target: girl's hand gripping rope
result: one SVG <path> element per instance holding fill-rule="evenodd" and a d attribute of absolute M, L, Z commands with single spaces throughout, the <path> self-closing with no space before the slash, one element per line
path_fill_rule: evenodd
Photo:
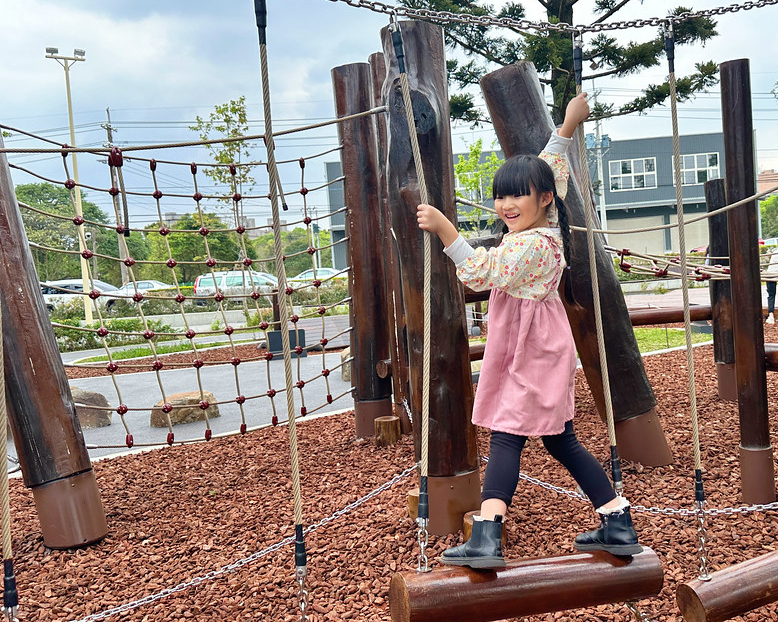
<path fill-rule="evenodd" d="M 571 100 L 567 105 L 565 117 L 562 127 L 558 130 L 558 134 L 566 138 L 572 137 L 575 130 L 578 125 L 588 118 L 590 112 L 590 108 L 587 99 L 587 93 L 583 92 Z"/>
<path fill-rule="evenodd" d="M 444 246 L 448 247 L 456 240 L 459 234 L 455 226 L 436 208 L 427 204 L 420 204 L 417 208 L 417 220 L 419 228 L 437 234 Z"/>

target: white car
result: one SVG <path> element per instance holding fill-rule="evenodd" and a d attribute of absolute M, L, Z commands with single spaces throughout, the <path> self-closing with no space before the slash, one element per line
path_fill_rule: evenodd
<path fill-rule="evenodd" d="M 223 271 L 215 273 L 216 282 L 213 275 L 209 273 L 198 276 L 194 284 L 194 295 L 198 297 L 210 296 L 216 293 L 217 288 L 224 295 L 249 295 L 255 290 L 262 294 L 269 294 L 278 287 L 276 278 L 269 274 L 245 270 L 237 270 L 233 271 Z"/>
<path fill-rule="evenodd" d="M 157 290 L 174 289 L 174 286 L 157 280 L 137 280 L 135 283 L 138 292 L 144 294 L 149 291 Z M 131 296 L 135 294 L 135 287 L 132 282 L 128 282 L 110 294 L 125 296 Z"/>
<path fill-rule="evenodd" d="M 88 297 L 83 295 L 83 284 L 81 279 L 66 279 L 60 280 L 41 282 L 41 287 L 46 307 L 51 311 L 55 306 L 69 302 L 78 299 L 85 299 L 89 301 Z M 92 288 L 102 294 L 115 293 L 116 287 L 108 283 L 98 280 L 91 281 Z M 98 303 L 104 306 L 108 303 L 109 299 L 103 295 L 98 298 Z"/>
<path fill-rule="evenodd" d="M 347 279 L 348 275 L 348 271 L 327 267 L 322 267 L 315 270 L 311 269 L 302 272 L 288 280 L 289 283 L 296 284 L 309 283 L 316 279 L 324 281 Z"/>

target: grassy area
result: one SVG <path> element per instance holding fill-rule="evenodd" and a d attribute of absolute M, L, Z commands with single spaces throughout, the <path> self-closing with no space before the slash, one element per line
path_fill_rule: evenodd
<path fill-rule="evenodd" d="M 640 352 L 644 353 L 674 347 L 685 346 L 685 335 L 683 329 L 675 328 L 652 328 L 636 327 L 634 331 Z M 712 341 L 712 335 L 700 333 L 692 333 L 692 339 L 693 343 L 699 343 Z"/>
<path fill-rule="evenodd" d="M 141 346 L 133 348 L 112 351 L 112 360 L 123 360 L 135 358 L 148 357 L 153 355 L 150 347 L 146 346 Z M 168 354 L 186 351 L 191 351 L 191 346 L 189 342 L 183 343 L 164 345 L 156 345 L 155 347 L 157 354 Z M 78 360 L 79 364 L 84 363 L 107 362 L 109 357 L 101 355 Z M 197 346 L 200 349 L 218 346 L 227 347 L 230 345 L 226 342 L 213 342 L 209 343 L 198 343 Z M 236 345 L 253 342 L 256 340 L 249 339 L 245 340 L 235 340 L 232 342 Z"/>

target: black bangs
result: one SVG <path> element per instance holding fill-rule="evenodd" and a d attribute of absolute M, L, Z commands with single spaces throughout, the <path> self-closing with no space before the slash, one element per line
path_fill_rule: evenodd
<path fill-rule="evenodd" d="M 550 191 L 553 192 L 555 188 L 553 172 L 548 164 L 536 156 L 520 155 L 509 158 L 496 172 L 493 182 L 493 198 L 508 196 L 523 196 L 530 195 L 532 187 L 539 193 Z"/>

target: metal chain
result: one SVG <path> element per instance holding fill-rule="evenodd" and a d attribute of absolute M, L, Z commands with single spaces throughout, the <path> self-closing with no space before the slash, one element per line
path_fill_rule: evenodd
<path fill-rule="evenodd" d="M 90 622 L 103 619 L 129 611 L 154 602 L 171 595 L 199 585 L 234 571 L 284 547 L 291 544 L 295 541 L 295 536 L 290 536 L 270 546 L 247 557 L 175 586 L 116 607 L 81 618 L 75 622 Z M 306 534 L 332 522 L 345 515 L 382 493 L 410 475 L 416 470 L 418 465 L 414 464 L 369 493 L 330 515 L 309 526 L 304 530 Z"/>
<path fill-rule="evenodd" d="M 309 622 L 308 611 L 310 603 L 309 600 L 309 593 L 305 586 L 305 581 L 307 574 L 306 566 L 300 566 L 296 568 L 296 580 L 298 584 L 298 596 L 300 612 L 300 622 Z"/>
<path fill-rule="evenodd" d="M 428 523 L 428 519 L 419 517 L 417 517 L 416 521 L 418 525 L 417 539 L 420 549 L 417 565 L 417 572 L 430 572 L 430 569 L 428 565 L 428 558 L 426 554 L 426 548 L 429 542 L 429 536 L 427 528 Z"/>
<path fill-rule="evenodd" d="M 403 398 L 402 402 L 410 423 L 413 425 L 413 416 L 407 400 L 407 398 Z"/>
<path fill-rule="evenodd" d="M 573 26 L 565 22 L 553 23 L 484 15 L 477 15 L 411 8 L 387 4 L 376 0 L 328 0 L 332 2 L 342 2 L 356 8 L 365 8 L 374 12 L 392 16 L 423 20 L 441 23 L 453 23 L 481 27 L 488 26 L 504 27 L 522 30 L 530 30 L 565 33 L 598 33 L 606 31 L 621 30 L 646 27 L 659 27 L 668 21 L 668 17 L 656 17 L 615 22 Z M 744 2 L 705 10 L 689 11 L 673 16 L 672 20 L 677 23 L 693 19 L 711 17 L 778 4 L 778 0 L 750 0 Z"/>
<path fill-rule="evenodd" d="M 711 576 L 708 570 L 708 563 L 706 543 L 707 543 L 707 535 L 705 523 L 705 501 L 697 501 L 697 532 L 699 545 L 698 549 L 699 567 L 699 574 L 698 579 L 702 581 L 709 581 Z"/>
<path fill-rule="evenodd" d="M 635 622 L 651 622 L 650 618 L 640 610 L 636 602 L 632 601 L 625 602 L 625 604 L 632 614 L 633 614 Z"/>

